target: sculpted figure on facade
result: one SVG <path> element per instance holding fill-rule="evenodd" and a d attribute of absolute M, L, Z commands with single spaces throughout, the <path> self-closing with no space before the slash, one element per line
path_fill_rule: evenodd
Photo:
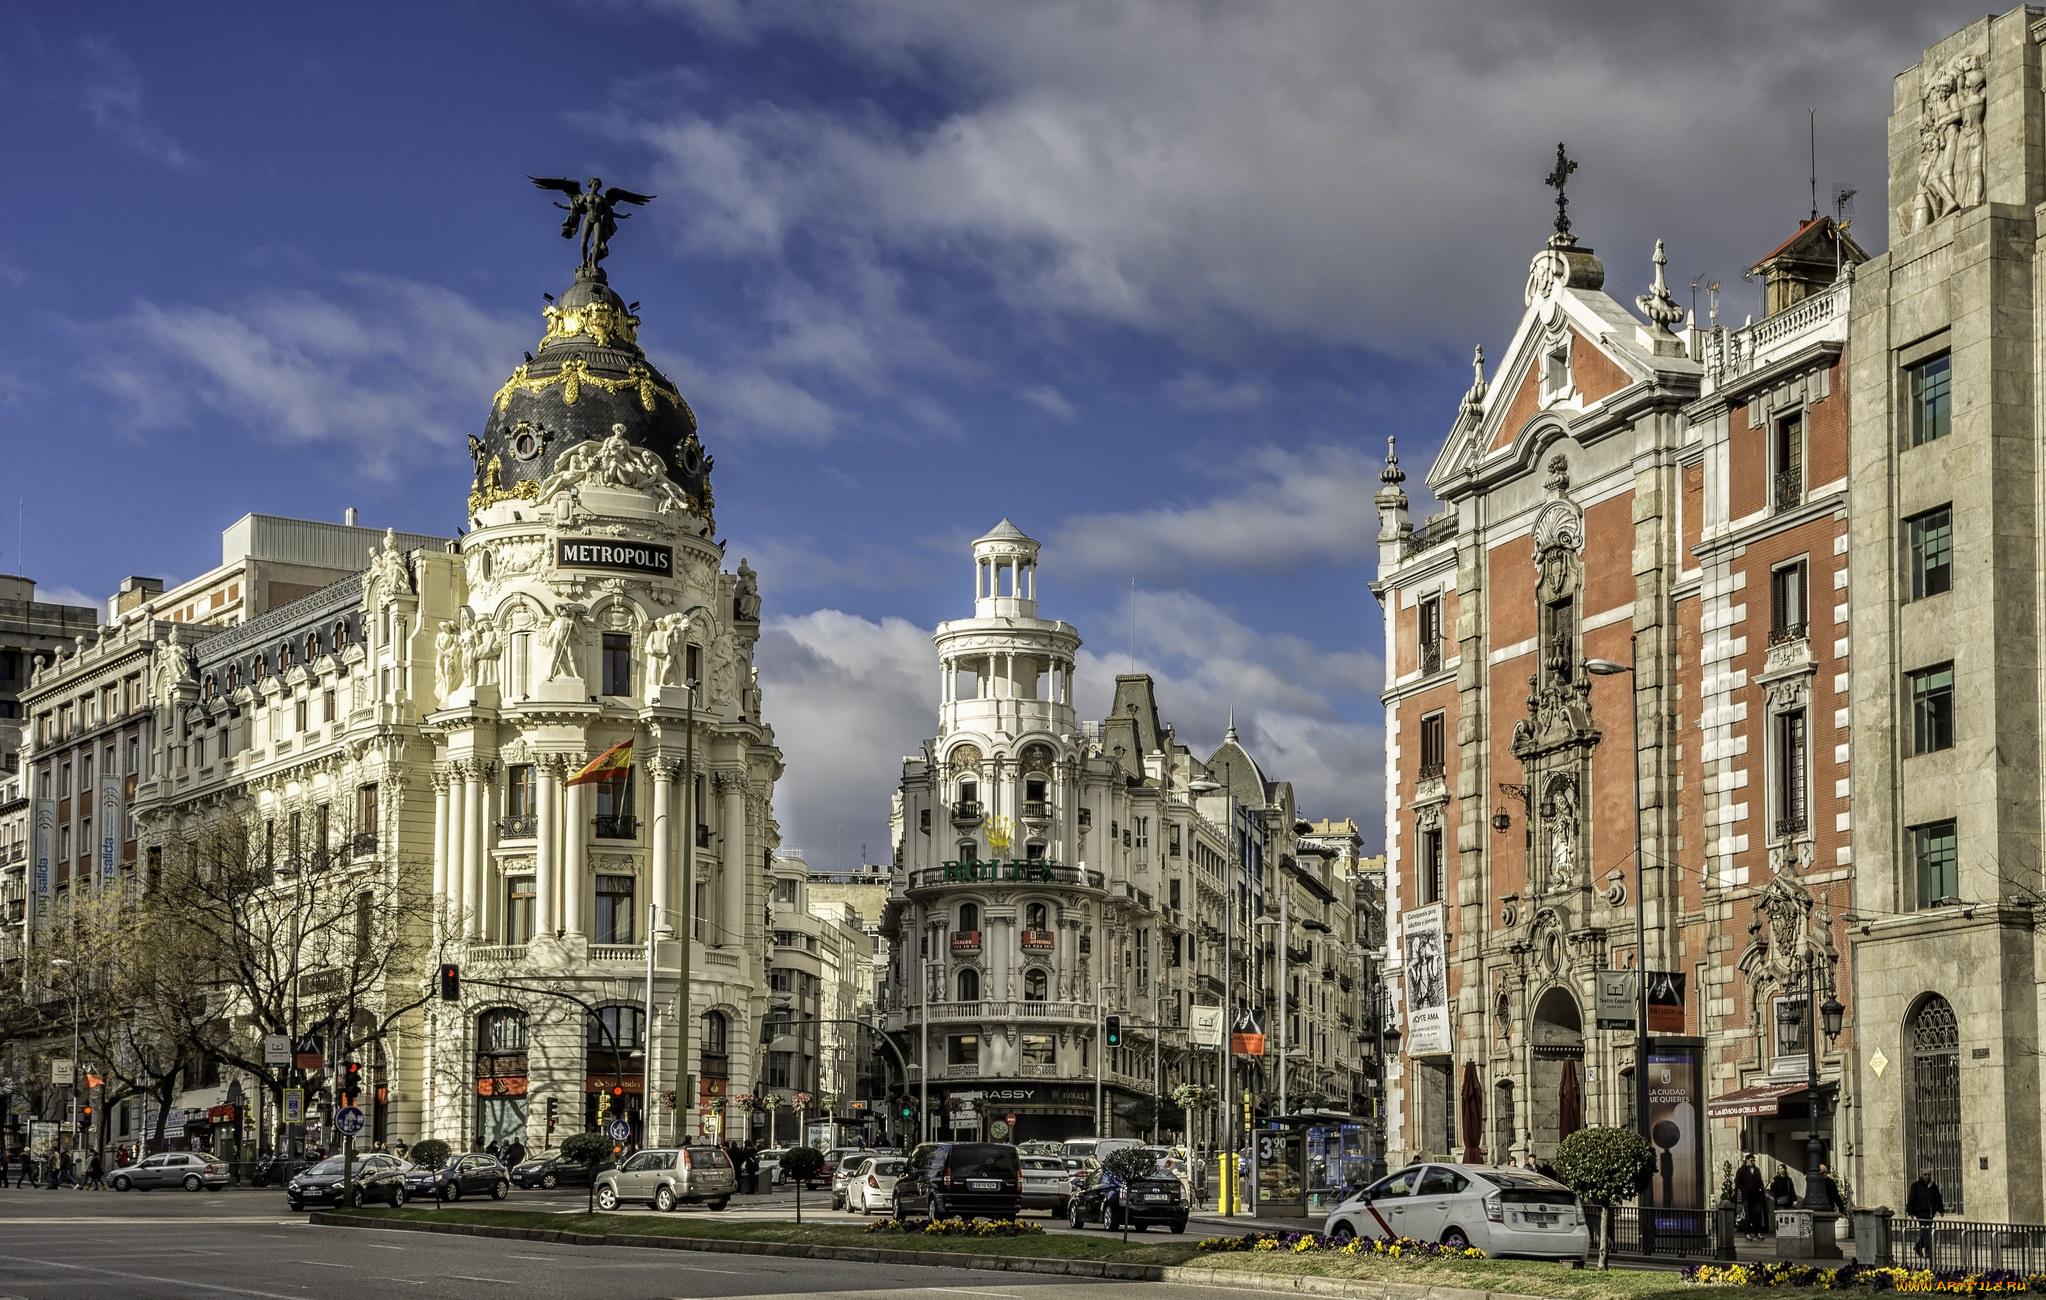
<path fill-rule="evenodd" d="M 643 635 L 643 651 L 647 666 L 646 679 L 650 704 L 658 701 L 661 688 L 669 684 L 674 660 L 670 649 L 672 632 L 668 624 L 668 617 L 651 621 Z"/>
<path fill-rule="evenodd" d="M 623 425 L 614 425 L 612 434 L 600 442 L 592 439 L 568 448 L 556 461 L 554 471 L 542 485 L 535 504 L 547 504 L 565 495 L 573 495 L 585 485 L 646 491 L 661 497 L 663 508 L 689 508 L 689 499 L 667 476 L 666 466 L 658 454 L 628 442 Z"/>
<path fill-rule="evenodd" d="M 581 674 L 576 659 L 576 639 L 579 623 L 580 607 L 569 603 L 563 603 L 557 606 L 545 632 L 544 645 L 548 657 L 547 682 L 565 678 L 580 678 Z"/>
<path fill-rule="evenodd" d="M 1577 841 L 1579 826 L 1577 791 L 1574 782 L 1568 778 L 1560 778 L 1551 785 L 1549 793 L 1549 823 L 1551 839 L 1551 859 L 1548 888 L 1553 891 L 1567 890 L 1577 882 Z"/>
<path fill-rule="evenodd" d="M 398 550 L 394 528 L 387 528 L 380 546 L 371 555 L 371 577 L 387 597 L 399 594 L 409 594 L 412 590 L 410 574 L 404 557 Z"/>
<path fill-rule="evenodd" d="M 1984 196 L 1984 150 L 1983 119 L 1986 108 L 1986 77 L 1977 54 L 1963 53 L 1928 72 L 1921 96 L 1920 147 L 1912 221 L 1917 229 L 1952 212 L 1981 202 Z"/>
<path fill-rule="evenodd" d="M 734 589 L 734 616 L 737 621 L 758 622 L 761 612 L 761 600 L 757 585 L 757 575 L 746 559 L 742 558 L 739 564 Z"/>
<path fill-rule="evenodd" d="M 708 697 L 713 706 L 722 707 L 731 701 L 737 688 L 736 673 L 737 649 L 735 632 L 729 627 L 716 629 L 716 636 L 709 647 L 710 661 L 708 676 Z"/>
<path fill-rule="evenodd" d="M 439 693 L 445 697 L 465 684 L 461 667 L 460 634 L 452 621 L 442 620 L 435 638 L 436 677 Z"/>
<path fill-rule="evenodd" d="M 494 620 L 487 615 L 477 615 L 473 621 L 473 642 L 470 665 L 470 677 L 474 684 L 480 686 L 495 687 L 499 685 L 502 641 Z"/>

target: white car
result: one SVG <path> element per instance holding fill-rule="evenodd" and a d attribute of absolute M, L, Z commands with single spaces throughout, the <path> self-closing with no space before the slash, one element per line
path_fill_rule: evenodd
<path fill-rule="evenodd" d="M 1329 1214 L 1323 1232 L 1330 1237 L 1407 1238 L 1453 1246 L 1475 1246 L 1490 1255 L 1519 1255 L 1562 1259 L 1584 1257 L 1590 1244 L 1585 1216 L 1574 1194 L 1561 1184 L 1528 1170 L 1454 1164 L 1412 1165 L 1346 1198 Z"/>
<path fill-rule="evenodd" d="M 847 1211 L 861 1214 L 888 1213 L 893 1209 L 895 1183 L 905 1170 L 907 1162 L 902 1156 L 871 1156 L 860 1162 L 847 1183 L 845 1205 Z"/>

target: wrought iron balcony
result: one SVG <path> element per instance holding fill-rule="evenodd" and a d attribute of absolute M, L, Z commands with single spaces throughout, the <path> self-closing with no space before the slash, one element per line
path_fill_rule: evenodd
<path fill-rule="evenodd" d="M 1775 822 L 1775 838 L 1782 839 L 1802 834 L 1808 829 L 1808 818 L 1804 813 L 1800 812 L 1777 818 Z"/>
<path fill-rule="evenodd" d="M 631 814 L 601 815 L 592 818 L 596 838 L 619 839 L 635 839 L 638 831 L 637 818 Z"/>
<path fill-rule="evenodd" d="M 1441 670 L 1442 664 L 1442 644 L 1440 639 L 1422 641 L 1419 646 L 1419 655 L 1420 671 L 1424 674 L 1432 674 Z"/>
<path fill-rule="evenodd" d="M 1044 799 L 1024 799 L 1021 804 L 1021 810 L 1023 818 L 1043 820 L 1049 817 L 1049 801 Z"/>
<path fill-rule="evenodd" d="M 982 946 L 982 937 L 980 929 L 972 930 L 955 930 L 950 932 L 950 948 L 955 954 L 966 953 L 978 953 Z"/>
<path fill-rule="evenodd" d="M 1775 646 L 1808 639 L 1808 624 L 1802 621 L 1785 623 L 1772 628 L 1769 637 L 1769 646 Z"/>
<path fill-rule="evenodd" d="M 537 818 L 534 813 L 516 816 L 508 816 L 497 819 L 497 830 L 500 838 L 530 838 L 536 836 L 537 826 Z"/>
<path fill-rule="evenodd" d="M 978 824 L 982 818 L 982 806 L 978 800 L 958 800 L 952 806 L 951 819 L 956 825 Z"/>
<path fill-rule="evenodd" d="M 1427 763 L 1423 762 L 1418 769 L 1418 777 L 1419 781 L 1439 780 L 1443 779 L 1445 774 L 1445 764 L 1441 762 Z"/>
<path fill-rule="evenodd" d="M 1800 467 L 1775 473 L 1773 482 L 1774 492 L 1773 498 L 1775 510 L 1783 512 L 1803 505 L 1806 488 L 1804 470 Z"/>

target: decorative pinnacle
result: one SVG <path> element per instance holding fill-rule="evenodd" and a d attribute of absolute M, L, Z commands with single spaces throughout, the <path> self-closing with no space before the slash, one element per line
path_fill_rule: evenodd
<path fill-rule="evenodd" d="M 1577 170 L 1578 162 L 1568 158 L 1564 143 L 1558 142 L 1556 164 L 1550 175 L 1542 182 L 1556 190 L 1557 215 L 1555 221 L 1555 242 L 1574 243 L 1567 211 L 1567 197 L 1565 189 L 1569 176 Z"/>
<path fill-rule="evenodd" d="M 1463 399 L 1462 407 L 1465 414 L 1474 418 L 1481 415 L 1489 387 L 1484 376 L 1484 357 L 1482 345 L 1475 347 L 1472 361 L 1473 375 L 1473 383 Z"/>
<path fill-rule="evenodd" d="M 1399 466 L 1396 450 L 1396 438 L 1388 434 L 1388 450 L 1385 468 L 1380 475 L 1381 481 L 1389 486 L 1396 486 L 1404 482 L 1406 476 Z"/>
<path fill-rule="evenodd" d="M 1666 283 L 1665 270 L 1667 259 L 1663 240 L 1657 239 L 1652 260 L 1655 268 L 1653 284 L 1649 293 L 1638 296 L 1636 300 L 1644 314 L 1660 333 L 1670 333 L 1672 325 L 1683 318 L 1683 310 L 1671 294 Z"/>

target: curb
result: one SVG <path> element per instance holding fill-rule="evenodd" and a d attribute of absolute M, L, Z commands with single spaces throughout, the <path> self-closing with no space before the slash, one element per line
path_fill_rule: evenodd
<path fill-rule="evenodd" d="M 307 1217 L 312 1225 L 362 1229 L 407 1231 L 588 1246 L 633 1247 L 864 1263 L 881 1263 L 1097 1278 L 1107 1280 L 1167 1282 L 1263 1292 L 1282 1291 L 1343 1297 L 1347 1300 L 1541 1300 L 1511 1293 L 1390 1281 L 1382 1282 L 1103 1261 L 981 1255 L 935 1256 L 933 1252 L 873 1248 L 624 1234 L 597 1234 L 557 1230 L 409 1220 L 368 1220 L 329 1211 L 315 1211 Z"/>

